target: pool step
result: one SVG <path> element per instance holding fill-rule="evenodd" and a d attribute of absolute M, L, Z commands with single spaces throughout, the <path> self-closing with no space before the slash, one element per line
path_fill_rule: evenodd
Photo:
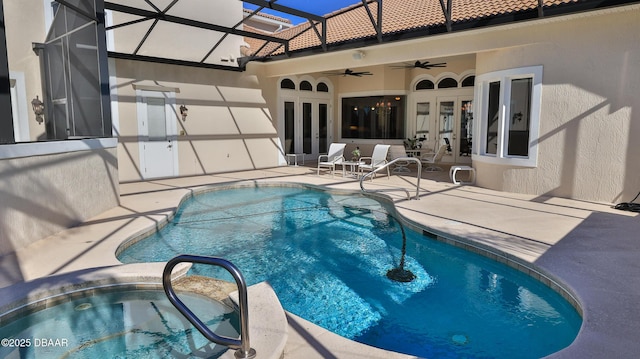
<path fill-rule="evenodd" d="M 261 359 L 324 359 L 328 358 L 345 359 L 417 359 L 416 356 L 392 352 L 370 346 L 347 339 L 329 331 L 289 312 L 285 312 L 273 289 L 267 281 L 248 287 L 249 325 L 250 344 L 252 348 L 256 350 L 256 358 Z M 229 350 L 220 358 L 229 359 L 235 359 L 233 350 Z M 237 304 L 238 295 L 236 290 L 228 296 Z"/>
<path fill-rule="evenodd" d="M 350 340 L 327 330 L 287 311 L 286 315 L 288 320 L 289 330 L 288 341 L 285 348 L 284 359 L 324 359 L 328 358 L 341 359 L 419 359 L 415 356 L 388 351 Z"/>
<path fill-rule="evenodd" d="M 288 336 L 288 325 L 286 316 L 279 300 L 270 284 L 266 281 L 247 287 L 248 301 L 249 335 L 251 348 L 255 349 L 257 354 L 256 358 L 265 359 L 281 359 L 284 355 L 284 351 Z M 219 358 L 230 359 L 236 359 L 234 355 L 235 350 L 228 350 Z M 237 306 L 238 300 L 238 291 L 230 293 L 230 297 Z"/>

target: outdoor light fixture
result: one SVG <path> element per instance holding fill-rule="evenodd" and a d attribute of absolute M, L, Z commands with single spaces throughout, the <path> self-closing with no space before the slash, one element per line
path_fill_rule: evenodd
<path fill-rule="evenodd" d="M 44 114 L 44 104 L 36 95 L 36 98 L 31 101 L 32 106 L 34 113 L 36 116 L 36 121 L 41 125 L 44 120 L 43 116 Z"/>
<path fill-rule="evenodd" d="M 352 54 L 352 58 L 355 60 L 360 60 L 365 57 L 365 53 L 361 51 L 357 51 Z"/>
<path fill-rule="evenodd" d="M 181 116 L 183 121 L 186 121 L 186 119 L 188 115 L 188 109 L 184 104 L 182 105 L 181 105 L 179 109 L 180 111 Z"/>

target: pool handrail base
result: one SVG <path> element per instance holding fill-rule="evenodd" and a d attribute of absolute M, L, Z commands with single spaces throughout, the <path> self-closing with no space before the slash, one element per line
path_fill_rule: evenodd
<path fill-rule="evenodd" d="M 167 262 L 163 271 L 162 281 L 164 290 L 167 297 L 174 307 L 207 339 L 217 344 L 223 345 L 236 350 L 234 354 L 237 359 L 252 359 L 256 357 L 256 351 L 250 347 L 248 319 L 247 288 L 245 279 L 238 268 L 231 262 L 223 258 L 183 254 L 173 258 Z M 183 262 L 213 265 L 221 267 L 228 271 L 233 277 L 236 282 L 238 289 L 238 303 L 240 314 L 240 339 L 231 338 L 217 335 L 206 326 L 178 297 L 173 289 L 171 281 L 171 274 L 174 267 Z"/>

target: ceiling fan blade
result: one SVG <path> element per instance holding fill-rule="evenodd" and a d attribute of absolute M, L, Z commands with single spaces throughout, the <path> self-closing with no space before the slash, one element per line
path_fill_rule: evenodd
<path fill-rule="evenodd" d="M 416 67 L 426 69 L 428 69 L 436 67 L 446 67 L 446 63 L 445 62 L 439 63 L 431 63 L 428 61 L 421 62 L 417 61 L 416 63 Z"/>
<path fill-rule="evenodd" d="M 442 62 L 444 63 L 427 64 L 425 66 L 429 68 L 434 67 L 446 67 L 446 63 Z"/>
<path fill-rule="evenodd" d="M 350 70 L 352 69 L 346 69 L 345 71 L 341 72 L 327 72 L 323 73 L 323 75 L 330 76 L 344 76 L 342 77 L 351 76 L 360 77 L 364 75 L 373 75 L 371 72 L 367 71 L 361 71 L 361 72 Z"/>
<path fill-rule="evenodd" d="M 350 70 L 352 69 L 346 69 L 344 72 L 344 76 L 350 75 L 351 76 L 361 77 L 363 75 L 372 75 L 372 73 L 368 71 L 359 71 L 361 72 Z"/>
<path fill-rule="evenodd" d="M 392 65 L 389 67 L 396 69 L 406 69 L 415 68 L 428 69 L 436 67 L 446 67 L 446 63 L 445 62 L 439 63 L 431 63 L 428 61 L 424 61 L 422 62 L 418 60 L 413 63 L 405 63 L 402 65 Z"/>

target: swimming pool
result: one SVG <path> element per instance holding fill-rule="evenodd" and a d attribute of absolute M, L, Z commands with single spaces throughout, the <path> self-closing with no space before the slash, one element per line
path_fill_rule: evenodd
<path fill-rule="evenodd" d="M 229 348 L 212 344 L 193 327 L 171 304 L 162 290 L 139 290 L 111 288 L 99 290 L 89 290 L 73 294 L 73 300 L 64 300 L 70 295 L 62 295 L 42 305 L 34 304 L 29 308 L 13 314 L 14 319 L 0 327 L 0 337 L 4 339 L 0 349 L 0 358 L 85 358 L 90 359 L 195 357 L 216 358 Z M 217 301 L 193 294 L 180 293 L 180 298 L 217 334 L 238 338 L 238 317 L 233 309 Z M 55 306 L 50 303 L 60 301 Z"/>
<path fill-rule="evenodd" d="M 194 197 L 185 202 L 170 223 L 157 233 L 126 248 L 118 256 L 123 263 L 167 260 L 181 253 L 217 256 L 230 260 L 240 268 L 249 284 L 267 281 L 272 285 L 285 309 L 340 335 L 376 347 L 429 358 L 467 357 L 478 358 L 539 358 L 566 347 L 575 339 L 582 321 L 580 315 L 562 296 L 528 275 L 485 257 L 429 238 L 421 233 L 407 230 L 407 247 L 406 267 L 418 277 L 410 283 L 397 283 L 385 277 L 388 270 L 397 266 L 401 255 L 402 237 L 399 225 L 380 202 L 359 194 L 328 192 L 298 187 L 259 186 L 208 192 Z M 191 272 L 224 278 L 224 273 L 195 265 Z"/>

